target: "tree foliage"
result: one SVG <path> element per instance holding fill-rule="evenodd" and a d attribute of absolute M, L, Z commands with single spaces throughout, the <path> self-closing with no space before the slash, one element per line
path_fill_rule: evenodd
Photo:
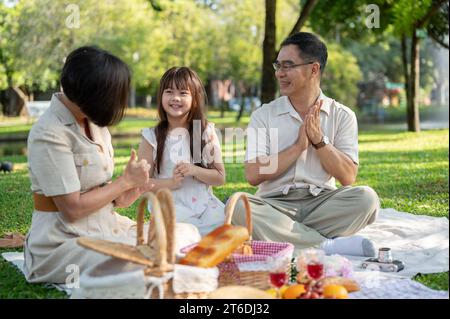
<path fill-rule="evenodd" d="M 18 27 L 17 16 L 18 18 L 18 11 L 7 7 L 0 1 L 0 90 L 9 86 L 13 81 L 17 81 L 21 74 L 16 66 L 15 51 L 15 39 L 17 39 Z"/>
<path fill-rule="evenodd" d="M 3 72 L 0 81 L 1 88 L 8 86 L 5 74 L 14 73 L 13 85 L 23 85 L 33 90 L 43 90 L 57 86 L 58 75 L 66 55 L 79 45 L 94 44 L 110 51 L 125 60 L 132 69 L 134 86 L 154 92 L 161 74 L 168 68 L 175 65 L 185 65 L 194 68 L 205 81 L 212 77 L 240 79 L 251 84 L 257 83 L 260 73 L 259 62 L 261 58 L 260 46 L 262 41 L 262 5 L 256 5 L 252 0 L 202 1 L 182 0 L 178 1 L 166 0 L 153 1 L 141 0 L 115 0 L 105 1 L 83 0 L 71 1 L 79 10 L 79 27 L 68 27 L 67 20 L 71 13 L 65 0 L 29 0 L 20 2 L 15 6 L 9 9 L 0 2 L 0 50 L 1 54 L 0 67 Z"/>
<path fill-rule="evenodd" d="M 333 43 L 328 45 L 329 59 L 322 78 L 321 86 L 324 93 L 339 102 L 352 108 L 356 108 L 356 100 L 358 93 L 357 83 L 362 79 L 362 74 L 358 65 L 356 57 L 350 52 L 344 49 L 337 44 Z"/>
<path fill-rule="evenodd" d="M 175 65 L 186 65 L 196 70 L 205 83 L 213 79 L 231 79 L 243 89 L 256 88 L 261 82 L 262 71 L 265 5 L 264 1 L 240 0 L 112 0 L 105 1 L 84 0 L 29 0 L 17 2 L 14 6 L 5 6 L 4 2 L 0 0 L 0 91 L 9 88 L 20 89 L 28 93 L 32 92 L 58 89 L 58 77 L 65 58 L 70 51 L 81 45 L 95 44 L 121 57 L 131 68 L 133 75 L 133 86 L 142 94 L 155 94 L 160 77 L 165 70 Z M 382 74 L 392 81 L 404 81 L 400 34 L 411 34 L 411 26 L 427 16 L 427 8 L 439 2 L 445 3 L 420 26 L 435 41 L 445 46 L 448 33 L 448 1 L 438 0 L 374 0 L 370 2 L 378 5 L 381 13 L 380 28 L 368 29 L 366 25 L 368 1 L 360 0 L 277 0 L 276 5 L 275 48 L 290 33 L 303 12 L 308 18 L 302 30 L 311 31 L 321 36 L 329 46 L 329 63 L 324 75 L 324 85 L 328 94 L 353 107 L 358 79 L 370 80 Z M 423 50 L 420 61 L 421 84 L 429 88 L 434 79 L 432 55 Z M 75 6 L 79 11 L 79 27 L 73 27 L 68 24 L 72 11 L 69 5 Z M 304 12 L 309 5 L 312 11 Z M 270 67 L 266 72 L 274 72 Z M 0 92 L 0 104 L 3 97 Z"/>

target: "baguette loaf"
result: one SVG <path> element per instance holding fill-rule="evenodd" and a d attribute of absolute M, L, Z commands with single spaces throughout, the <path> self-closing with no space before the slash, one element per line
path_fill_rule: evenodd
<path fill-rule="evenodd" d="M 247 228 L 240 226 L 233 226 L 228 224 L 219 227 L 208 234 L 201 240 L 197 246 L 187 253 L 185 257 L 180 260 L 180 264 L 202 267 L 207 268 L 214 267 L 223 261 L 234 252 L 236 248 L 249 239 L 249 234 Z"/>

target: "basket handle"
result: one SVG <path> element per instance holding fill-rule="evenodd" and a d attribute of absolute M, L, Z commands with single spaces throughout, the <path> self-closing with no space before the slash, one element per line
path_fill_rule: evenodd
<path fill-rule="evenodd" d="M 175 263 L 175 247 L 176 237 L 175 239 L 176 218 L 175 207 L 172 194 L 166 187 L 157 191 L 156 195 L 159 201 L 161 210 L 164 217 L 165 228 L 167 235 L 167 253 L 168 261 L 171 265 Z"/>
<path fill-rule="evenodd" d="M 152 227 L 156 228 L 155 229 L 155 237 L 157 243 L 156 252 L 156 257 L 155 266 L 162 270 L 167 268 L 168 264 L 167 261 L 167 234 L 163 214 L 161 210 L 160 204 L 158 199 L 153 193 L 147 192 L 142 195 L 142 199 L 139 204 L 138 208 L 137 221 L 137 245 L 144 245 L 144 237 L 143 233 L 144 217 L 145 209 L 149 200 L 152 204 L 152 219 L 153 223 L 150 224 L 149 228 L 148 237 L 151 238 Z M 148 241 L 147 245 L 151 245 L 151 241 Z"/>
<path fill-rule="evenodd" d="M 251 242 L 252 238 L 252 234 L 253 228 L 252 223 L 250 203 L 247 195 L 243 192 L 235 192 L 229 199 L 225 209 L 225 224 L 231 225 L 231 222 L 235 207 L 238 200 L 242 200 L 243 201 L 246 212 L 246 218 L 247 228 L 249 233 L 250 239 L 249 239 Z"/>

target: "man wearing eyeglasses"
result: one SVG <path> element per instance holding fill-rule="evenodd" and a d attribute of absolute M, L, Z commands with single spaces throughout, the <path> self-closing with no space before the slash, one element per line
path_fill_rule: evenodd
<path fill-rule="evenodd" d="M 374 243 L 364 237 L 353 234 L 375 221 L 379 208 L 379 200 L 375 191 L 367 186 L 351 187 L 356 179 L 359 161 L 358 156 L 358 133 L 356 117 L 351 109 L 324 95 L 320 88 L 321 80 L 327 61 L 327 49 L 324 43 L 311 33 L 300 32 L 284 40 L 276 60 L 273 64 L 282 96 L 256 110 L 252 115 L 247 132 L 248 136 L 245 168 L 246 178 L 251 185 L 259 187 L 255 196 L 249 196 L 252 210 L 253 230 L 253 238 L 267 241 L 290 242 L 294 244 L 296 252 L 307 247 L 321 248 L 328 254 L 334 253 L 361 256 L 375 256 Z M 233 216 L 233 224 L 246 225 L 244 207 L 240 203 Z M 255 132 L 258 138 L 250 138 L 250 132 Z M 335 179 L 343 186 L 336 189 Z"/>

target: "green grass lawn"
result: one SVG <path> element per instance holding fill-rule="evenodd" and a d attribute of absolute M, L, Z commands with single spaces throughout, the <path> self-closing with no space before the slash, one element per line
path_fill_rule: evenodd
<path fill-rule="evenodd" d="M 148 109 L 139 107 L 137 108 L 129 108 L 126 112 L 126 119 L 122 121 L 117 125 L 111 128 L 110 130 L 113 135 L 128 135 L 132 136 L 140 133 L 143 128 L 155 126 L 157 123 L 158 117 L 155 109 Z M 27 135 L 33 124 L 34 120 L 24 117 L 9 118 L 0 116 L 0 140 L 21 139 L 26 139 Z M 236 112 L 225 112 L 224 117 L 221 117 L 219 111 L 208 111 L 208 119 L 216 124 L 218 128 L 230 127 L 238 125 L 242 126 L 246 126 L 250 118 L 248 114 L 243 115 L 239 123 L 236 122 Z"/>
<path fill-rule="evenodd" d="M 449 164 L 448 152 L 449 130 L 424 131 L 418 134 L 395 131 L 360 131 L 360 166 L 357 185 L 371 185 L 379 194 L 383 208 L 391 207 L 401 211 L 434 216 L 448 216 L 449 212 L 448 174 Z M 16 231 L 26 234 L 31 222 L 32 202 L 25 155 L 0 155 L 0 159 L 15 162 L 15 171 L 11 174 L 0 174 L 0 187 L 3 191 L 0 197 L 0 234 Z M 65 294 L 38 284 L 28 284 L 15 268 L 0 258 L 0 298 L 64 298 Z M 215 194 L 222 200 L 238 190 L 253 192 L 257 189 L 250 186 L 245 180 L 243 169 L 243 145 L 229 146 L 224 147 L 225 156 L 232 156 L 235 149 L 239 155 L 233 163 L 226 164 L 227 176 L 227 185 L 214 188 Z M 117 139 L 115 143 L 116 157 L 116 165 L 115 176 L 119 175 L 128 159 L 130 147 L 137 147 L 140 138 Z M 415 279 L 432 288 L 448 290 L 448 272 L 436 274 L 418 275 Z M 142 128 L 142 122 L 126 120 L 121 126 L 125 127 Z M 127 209 L 119 209 L 121 213 L 134 219 L 136 204 Z M 234 117 L 225 117 L 222 124 L 234 123 Z M 249 118 L 243 118 L 245 123 Z M 0 250 L 1 254 L 7 250 Z"/>

